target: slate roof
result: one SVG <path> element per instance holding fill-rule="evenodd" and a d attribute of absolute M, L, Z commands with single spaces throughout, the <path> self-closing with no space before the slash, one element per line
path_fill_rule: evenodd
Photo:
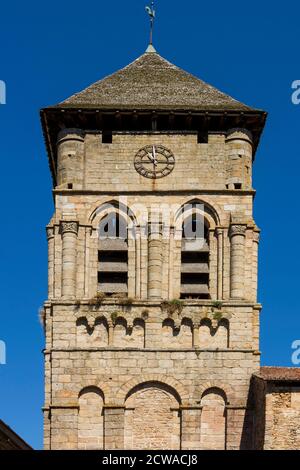
<path fill-rule="evenodd" d="M 180 110 L 185 109 L 197 111 L 220 111 L 228 110 L 237 111 L 257 111 L 234 99 L 201 80 L 174 65 L 162 57 L 156 52 L 147 52 L 124 68 L 97 82 L 55 106 L 57 107 L 68 108 L 128 109 Z"/>
<path fill-rule="evenodd" d="M 5 450 L 32 450 L 31 446 L 28 444 L 17 434 L 5 423 L 1 420 L 0 421 L 0 451 Z"/>

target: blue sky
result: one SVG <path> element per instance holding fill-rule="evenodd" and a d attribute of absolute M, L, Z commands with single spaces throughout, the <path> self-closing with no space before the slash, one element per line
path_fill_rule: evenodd
<path fill-rule="evenodd" d="M 7 84 L 7 104 L 0 106 L 0 148 L 2 179 L 0 250 L 1 268 L 0 276 L 1 304 L 0 338 L 7 344 L 7 365 L 0 365 L 0 417 L 37 449 L 42 447 L 43 365 L 43 335 L 38 319 L 38 310 L 46 298 L 47 278 L 47 246 L 44 228 L 53 212 L 50 175 L 38 115 L 40 108 L 57 102 L 132 61 L 146 49 L 148 37 L 148 25 L 144 7 L 148 0 L 113 0 L 109 2 L 72 0 L 44 2 L 29 0 L 22 2 L 12 0 L 1 4 L 0 53 L 0 78 Z M 261 337 L 262 365 L 291 365 L 291 342 L 300 338 L 300 307 L 298 303 L 300 249 L 298 242 L 300 230 L 299 215 L 299 162 L 300 107 L 291 103 L 291 83 L 300 78 L 299 61 L 299 30 L 300 4 L 292 1 L 279 4 L 254 0 L 248 4 L 238 1 L 201 2 L 197 0 L 187 2 L 158 0 L 155 33 L 155 46 L 162 56 L 243 102 L 268 111 L 269 117 L 254 166 L 254 186 L 258 191 L 255 203 L 255 218 L 262 231 L 260 248 L 259 297 L 264 306 L 261 318 Z"/>

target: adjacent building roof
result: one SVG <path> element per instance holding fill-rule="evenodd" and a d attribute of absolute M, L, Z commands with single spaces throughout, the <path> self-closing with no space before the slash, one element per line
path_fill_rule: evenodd
<path fill-rule="evenodd" d="M 32 450 L 32 447 L 29 445 L 19 436 L 6 424 L 1 420 L 0 421 L 0 450 Z"/>
<path fill-rule="evenodd" d="M 103 79 L 98 81 L 82 91 L 59 103 L 56 107 L 69 108 L 128 109 L 154 109 L 158 110 L 169 109 L 185 109 L 197 111 L 207 110 L 257 111 L 251 108 L 227 95 L 210 85 L 174 65 L 162 57 L 153 49 L 154 52 L 146 52 L 133 62 L 124 68 Z"/>
<path fill-rule="evenodd" d="M 274 367 L 266 366 L 260 368 L 260 372 L 254 375 L 256 375 L 263 379 L 267 381 L 291 381 L 295 382 L 299 381 L 300 383 L 300 368 L 278 367 Z"/>

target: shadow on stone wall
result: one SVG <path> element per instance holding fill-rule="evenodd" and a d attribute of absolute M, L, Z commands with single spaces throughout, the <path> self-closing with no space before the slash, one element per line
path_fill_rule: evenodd
<path fill-rule="evenodd" d="M 265 423 L 265 382 L 257 377 L 253 376 L 250 382 L 249 391 L 247 401 L 247 407 L 244 419 L 243 428 L 241 437 L 240 450 L 262 450 L 264 447 Z"/>

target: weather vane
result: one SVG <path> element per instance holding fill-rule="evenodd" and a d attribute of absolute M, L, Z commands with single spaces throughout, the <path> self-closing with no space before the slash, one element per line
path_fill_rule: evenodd
<path fill-rule="evenodd" d="M 146 10 L 149 15 L 150 19 L 150 45 L 154 44 L 153 43 L 153 32 L 154 24 L 155 14 L 154 5 L 154 1 L 151 2 L 151 7 L 147 6 L 146 5 Z"/>

